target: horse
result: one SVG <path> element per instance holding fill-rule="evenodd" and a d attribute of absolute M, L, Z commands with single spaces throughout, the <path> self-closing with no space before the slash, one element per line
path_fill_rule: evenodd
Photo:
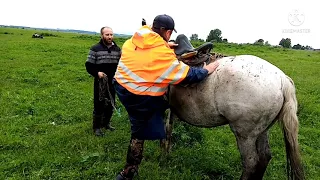
<path fill-rule="evenodd" d="M 195 49 L 184 35 L 179 35 L 176 40 L 178 46 L 175 50 L 178 60 L 192 66 L 202 67 L 205 61 L 207 64 L 216 61 L 220 62 L 218 68 L 204 80 L 199 83 L 186 86 L 178 85 L 170 85 L 166 94 L 170 107 L 168 118 L 165 126 L 167 138 L 161 145 L 168 154 L 170 150 L 173 121 L 174 117 L 193 126 L 205 128 L 212 128 L 220 126 L 229 125 L 236 139 L 238 149 L 240 153 L 242 161 L 242 173 L 240 179 L 245 180 L 255 180 L 262 179 L 271 158 L 272 158 L 269 143 L 268 130 L 278 121 L 283 132 L 287 158 L 287 174 L 288 178 L 300 180 L 304 179 L 304 172 L 299 148 L 298 137 L 299 123 L 297 115 L 298 106 L 294 81 L 280 69 L 266 60 L 254 55 L 243 55 L 227 56 L 211 52 L 213 44 L 209 42 L 204 43 L 202 46 Z"/>
<path fill-rule="evenodd" d="M 178 44 L 174 49 L 177 59 L 190 66 L 197 67 L 202 67 L 206 64 L 218 61 L 219 65 L 217 69 L 204 80 L 202 82 L 185 86 L 179 85 L 169 85 L 166 97 L 168 101 L 170 109 L 165 127 L 166 133 L 166 139 L 160 141 L 160 146 L 165 152 L 169 153 L 172 141 L 173 120 L 177 117 L 181 121 L 197 127 L 208 128 L 212 128 L 220 126 L 228 125 L 236 138 L 237 146 L 241 156 L 242 162 L 242 169 L 241 180 L 262 180 L 268 165 L 272 157 L 270 149 L 268 134 L 269 129 L 278 121 L 283 133 L 287 159 L 287 175 L 288 179 L 302 180 L 305 178 L 299 146 L 298 140 L 299 122 L 297 114 L 298 106 L 294 81 L 280 69 L 266 60 L 254 55 L 244 55 L 228 56 L 217 53 L 212 53 L 213 43 L 209 42 L 204 43 L 195 49 L 184 34 L 179 34 L 175 40 L 169 40 Z M 142 25 L 146 25 L 145 19 L 142 19 Z"/>

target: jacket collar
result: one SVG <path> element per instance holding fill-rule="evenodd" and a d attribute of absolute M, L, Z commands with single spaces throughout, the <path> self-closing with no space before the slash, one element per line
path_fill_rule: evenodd
<path fill-rule="evenodd" d="M 102 46 L 106 47 L 108 46 L 104 43 L 102 38 L 101 37 L 99 42 Z M 116 46 L 117 48 L 117 43 L 116 45 L 115 41 L 112 41 L 112 43 L 111 47 Z"/>

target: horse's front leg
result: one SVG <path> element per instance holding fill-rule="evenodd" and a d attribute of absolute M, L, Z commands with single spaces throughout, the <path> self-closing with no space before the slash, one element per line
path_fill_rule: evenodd
<path fill-rule="evenodd" d="M 166 123 L 166 138 L 165 149 L 168 154 L 171 149 L 172 145 L 172 134 L 173 126 L 174 112 L 173 114 L 171 110 L 170 110 L 168 114 L 168 117 Z"/>
<path fill-rule="evenodd" d="M 172 145 L 172 137 L 173 121 L 174 115 L 171 111 L 169 108 L 169 110 L 168 115 L 166 119 L 165 130 L 166 128 L 166 139 L 160 141 L 160 143 L 161 149 L 165 152 L 169 153 L 170 149 Z"/>

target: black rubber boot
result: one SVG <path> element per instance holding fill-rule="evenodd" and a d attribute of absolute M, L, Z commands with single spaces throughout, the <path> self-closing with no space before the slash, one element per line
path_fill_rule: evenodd
<path fill-rule="evenodd" d="M 115 127 L 111 126 L 111 120 L 113 111 L 112 110 L 108 112 L 107 112 L 105 116 L 103 116 L 102 121 L 102 126 L 107 130 L 114 131 L 115 129 Z"/>
<path fill-rule="evenodd" d="M 103 131 L 99 128 L 100 129 L 95 129 L 94 132 L 95 135 L 98 136 L 104 136 L 104 135 Z"/>
<path fill-rule="evenodd" d="M 101 129 L 101 120 L 102 116 L 94 115 L 93 116 L 93 131 L 96 136 L 104 136 L 104 134 L 102 130 Z"/>

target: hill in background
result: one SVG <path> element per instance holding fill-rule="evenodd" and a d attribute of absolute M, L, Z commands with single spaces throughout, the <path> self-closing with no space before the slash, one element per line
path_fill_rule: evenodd
<path fill-rule="evenodd" d="M 24 29 L 37 30 L 41 31 L 39 30 L 45 30 L 59 32 L 67 32 L 71 33 L 86 34 L 91 34 L 95 35 L 99 34 L 99 32 L 89 31 L 82 30 L 70 29 L 61 29 L 57 28 L 59 29 L 49 28 L 40 28 L 34 27 L 22 26 L 6 25 L 0 25 L 0 27 L 4 27 L 15 28 Z M 119 34 L 115 33 L 114 36 L 119 37 L 128 37 L 132 35 L 124 34 Z"/>

